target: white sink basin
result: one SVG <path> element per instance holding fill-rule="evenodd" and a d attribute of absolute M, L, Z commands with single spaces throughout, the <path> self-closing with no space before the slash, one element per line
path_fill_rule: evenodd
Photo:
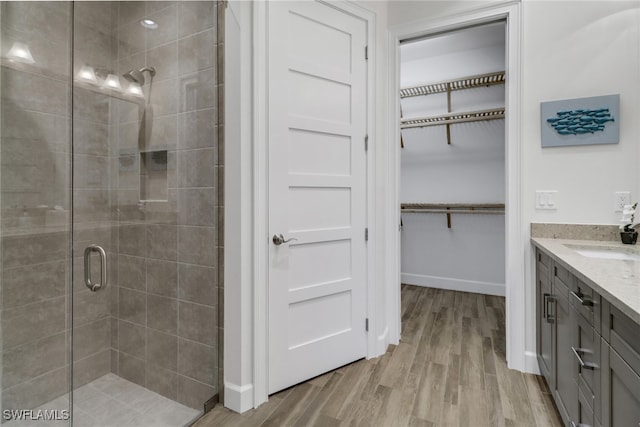
<path fill-rule="evenodd" d="M 606 259 L 625 260 L 629 260 L 636 261 L 640 260 L 640 255 L 633 254 L 625 251 L 617 249 L 597 248 L 591 249 L 575 249 L 576 252 L 582 256 L 593 258 Z"/>

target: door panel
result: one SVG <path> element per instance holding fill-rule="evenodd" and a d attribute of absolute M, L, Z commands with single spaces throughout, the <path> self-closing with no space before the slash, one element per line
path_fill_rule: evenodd
<path fill-rule="evenodd" d="M 269 169 L 269 234 L 293 240 L 277 244 L 270 239 L 269 298 L 269 392 L 274 392 L 363 357 L 366 353 L 365 309 L 366 261 L 366 154 L 364 148 L 366 121 L 366 63 L 364 56 L 367 24 L 363 21 L 320 2 L 269 2 L 268 89 L 269 131 L 268 135 Z"/>

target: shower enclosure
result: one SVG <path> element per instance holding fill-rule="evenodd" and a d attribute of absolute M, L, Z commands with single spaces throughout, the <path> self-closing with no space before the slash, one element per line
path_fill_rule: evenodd
<path fill-rule="evenodd" d="M 221 246 L 222 179 L 221 66 L 224 5 L 216 1 L 66 2 L 2 2 L 0 9 L 0 95 L 1 99 L 0 132 L 0 289 L 1 411 L 3 425 L 46 425 L 131 426 L 175 426 L 188 424 L 217 399 L 219 388 L 219 306 L 221 290 Z"/>

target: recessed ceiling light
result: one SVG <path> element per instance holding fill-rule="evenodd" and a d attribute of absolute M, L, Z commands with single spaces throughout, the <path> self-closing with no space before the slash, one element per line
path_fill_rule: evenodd
<path fill-rule="evenodd" d="M 156 29 L 158 28 L 158 24 L 154 21 L 150 19 L 146 18 L 140 21 L 140 24 L 144 27 L 150 29 Z"/>

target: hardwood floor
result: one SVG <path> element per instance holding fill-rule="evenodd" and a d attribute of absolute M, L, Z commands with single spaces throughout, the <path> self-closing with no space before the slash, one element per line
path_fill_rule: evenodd
<path fill-rule="evenodd" d="M 194 425 L 198 427 L 229 426 L 519 426 L 562 426 L 561 422 L 542 377 L 508 370 L 505 358 L 504 298 L 491 296 L 402 285 L 402 338 L 399 346 L 391 346 L 383 357 L 371 360 L 361 360 L 271 396 L 268 402 L 258 408 L 239 415 L 219 405 Z"/>

